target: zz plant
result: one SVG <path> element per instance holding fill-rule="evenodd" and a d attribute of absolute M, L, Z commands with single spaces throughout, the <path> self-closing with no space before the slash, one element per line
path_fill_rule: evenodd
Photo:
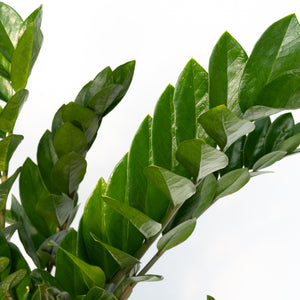
<path fill-rule="evenodd" d="M 129 150 L 118 163 L 107 182 L 101 177 L 87 202 L 77 230 L 70 228 L 79 204 L 77 191 L 84 177 L 87 163 L 85 158 L 95 139 L 102 120 L 125 96 L 133 76 L 135 61 L 128 62 L 113 70 L 108 66 L 83 87 L 74 101 L 60 107 L 53 119 L 51 130 L 46 130 L 39 142 L 36 163 L 28 158 L 20 168 L 9 174 L 9 162 L 23 137 L 12 132 L 21 108 L 28 96 L 26 85 L 44 39 L 41 30 L 42 7 L 38 8 L 24 21 L 11 6 L 0 2 L 0 97 L 3 103 L 0 114 L 0 170 L 1 174 L 0 197 L 0 299 L 49 299 L 126 300 L 138 282 L 162 280 L 162 276 L 149 274 L 150 268 L 165 252 L 183 242 L 192 234 L 198 218 L 217 200 L 239 190 L 254 176 L 264 173 L 263 169 L 288 155 L 298 152 L 297 148 L 300 144 L 300 123 L 295 123 L 292 113 L 283 111 L 300 108 L 300 26 L 295 15 L 289 15 L 270 26 L 259 39 L 249 57 L 238 42 L 226 31 L 215 46 L 211 55 L 207 72 L 193 59 L 189 61 L 180 75 L 175 86 L 168 85 L 158 101 L 153 116 L 146 116 L 136 133 Z M 31 270 L 18 247 L 9 241 L 16 230 L 27 253 L 37 268 Z M 19 175 L 20 202 L 13 194 L 10 211 L 5 208 L 11 187 Z M 141 270 L 140 263 L 147 250 L 157 240 L 157 252 Z M 276 113 L 281 113 L 274 120 L 269 117 Z"/>

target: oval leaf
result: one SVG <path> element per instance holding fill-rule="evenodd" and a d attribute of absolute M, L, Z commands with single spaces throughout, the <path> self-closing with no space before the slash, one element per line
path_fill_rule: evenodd
<path fill-rule="evenodd" d="M 257 160 L 253 166 L 253 171 L 256 171 L 267 167 L 282 159 L 287 153 L 286 151 L 274 151 L 262 156 L 258 161 Z"/>

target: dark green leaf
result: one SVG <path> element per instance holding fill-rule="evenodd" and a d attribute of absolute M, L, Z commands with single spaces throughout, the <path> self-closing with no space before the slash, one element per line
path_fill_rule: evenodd
<path fill-rule="evenodd" d="M 0 184 L 0 211 L 1 209 L 2 211 L 6 204 L 7 198 L 12 186 L 14 183 L 21 170 L 21 168 L 18 168 L 12 176 L 11 176 L 6 180 Z"/>
<path fill-rule="evenodd" d="M 146 238 L 149 238 L 157 234 L 161 229 L 161 224 L 156 222 L 138 210 L 124 203 L 109 197 L 105 196 L 103 196 L 103 200 L 112 208 L 119 213 L 124 217 L 130 221 Z"/>
<path fill-rule="evenodd" d="M 45 236 L 49 236 L 56 232 L 56 226 L 53 226 L 45 217 L 40 215 L 37 210 L 37 206 L 41 203 L 46 203 L 48 200 L 50 195 L 42 181 L 38 167 L 36 166 L 30 158 L 27 158 L 22 168 L 20 176 L 20 195 L 22 204 L 27 215 L 31 222 L 39 232 Z"/>
<path fill-rule="evenodd" d="M 197 120 L 201 114 L 209 109 L 208 94 L 208 76 L 206 71 L 192 58 L 187 64 L 179 77 L 175 87 L 174 101 L 175 113 L 175 120 L 176 140 L 178 144 L 185 140 L 199 138 L 207 138 L 206 134 Z"/>
<path fill-rule="evenodd" d="M 0 128 L 2 131 L 11 133 L 12 132 L 19 113 L 24 103 L 28 97 L 29 93 L 26 89 L 21 89 L 15 94 L 13 96 L 8 102 L 2 111 L 0 115 Z"/>
<path fill-rule="evenodd" d="M 265 145 L 265 149 L 266 153 L 268 153 L 276 149 L 279 144 L 285 140 L 293 135 L 294 125 L 294 121 L 293 117 L 291 113 L 287 113 L 278 117 L 271 125 L 266 136 Z"/>
<path fill-rule="evenodd" d="M 282 159 L 287 153 L 286 151 L 273 151 L 263 156 L 258 160 L 254 163 L 253 167 L 253 171 L 256 171 L 267 167 Z"/>
<path fill-rule="evenodd" d="M 288 154 L 293 152 L 300 144 L 300 133 L 297 134 L 285 140 L 278 145 L 277 146 L 275 149 L 276 150 L 282 151 L 286 151 Z"/>
<path fill-rule="evenodd" d="M 210 108 L 224 104 L 235 114 L 240 117 L 242 116 L 238 101 L 238 97 L 239 83 L 243 73 L 244 68 L 248 58 L 246 53 L 238 42 L 227 32 L 225 32 L 218 41 L 214 48 L 209 61 L 209 103 Z"/>
<path fill-rule="evenodd" d="M 10 241 L 13 235 L 16 231 L 17 230 L 19 229 L 20 225 L 19 221 L 12 224 L 13 225 L 6 226 L 4 230 L 3 231 L 4 234 L 6 239 L 8 240 L 6 241 Z M 6 216 L 6 222 L 8 222 L 7 220 L 8 218 L 6 214 Z M 6 212 L 7 214 L 7 211 Z"/>
<path fill-rule="evenodd" d="M 0 257 L 7 257 L 9 260 L 9 265 L 5 268 L 7 269 L 3 270 L 1 275 L 0 278 L 2 280 L 8 276 L 11 270 L 11 262 L 12 264 L 11 258 L 11 254 L 9 246 L 7 241 L 4 236 L 2 232 L 0 232 Z"/>
<path fill-rule="evenodd" d="M 172 248 L 185 241 L 192 233 L 196 225 L 196 218 L 194 218 L 186 221 L 177 226 L 171 230 L 161 237 L 157 244 L 157 247 L 159 251 L 165 251 Z"/>
<path fill-rule="evenodd" d="M 261 119 L 254 122 L 255 128 L 255 130 L 250 133 L 249 134 L 246 139 L 243 153 L 244 155 L 244 166 L 250 169 L 252 168 L 254 163 L 261 157 L 265 154 L 265 139 L 271 122 L 269 117 L 268 117 Z"/>
<path fill-rule="evenodd" d="M 12 56 L 14 52 L 14 47 L 4 27 L 2 22 L 0 22 L 0 51 L 4 56 L 7 60 L 11 61 Z"/>
<path fill-rule="evenodd" d="M 71 152 L 66 155 L 62 156 L 55 164 L 51 173 L 52 181 L 60 191 L 64 193 L 69 195 L 75 191 L 78 187 L 79 183 L 81 182 L 84 177 L 86 170 L 86 166 L 87 164 L 84 158 L 80 155 L 74 152 Z"/>
<path fill-rule="evenodd" d="M 246 168 L 239 168 L 241 169 L 234 170 L 224 175 L 219 179 L 216 192 L 216 199 L 226 196 L 235 192 L 242 188 L 250 179 L 250 174 Z"/>
<path fill-rule="evenodd" d="M 1 65 L 0 66 L 0 76 L 1 76 L 6 79 L 10 81 L 10 75 L 8 71 Z"/>
<path fill-rule="evenodd" d="M 114 259 L 120 266 L 122 268 L 135 265 L 141 263 L 136 258 L 130 255 L 125 252 L 118 249 L 103 242 L 93 234 L 91 232 L 91 234 L 93 238 L 96 242 L 101 244 L 111 255 Z"/>
<path fill-rule="evenodd" d="M 300 47 L 299 24 L 295 15 L 294 14 L 286 17 L 276 22 L 267 29 L 256 44 L 250 56 L 245 68 L 240 86 L 239 99 L 240 106 L 243 112 L 255 105 L 265 105 L 264 103 L 260 103 L 259 94 L 265 86 L 280 76 L 290 71 L 299 69 L 300 65 Z M 265 100 L 270 104 L 274 99 L 269 98 Z"/>
<path fill-rule="evenodd" d="M 58 157 L 61 157 L 73 151 L 83 156 L 85 155 L 88 149 L 88 145 L 87 140 L 84 133 L 80 129 L 69 122 L 66 122 L 57 130 L 54 136 L 53 144 Z"/>
<path fill-rule="evenodd" d="M 0 257 L 0 273 L 1 273 L 8 267 L 10 260 L 9 258 L 5 257 Z"/>
<path fill-rule="evenodd" d="M 255 128 L 254 124 L 246 120 L 240 119 L 229 110 L 223 105 L 221 105 L 211 109 L 205 113 L 200 116 L 199 121 L 205 130 L 217 143 L 220 147 L 222 149 L 225 151 L 229 148 L 229 146 L 241 137 L 254 130 Z"/>
<path fill-rule="evenodd" d="M 155 166 L 150 166 L 143 171 L 147 177 L 157 189 L 158 189 L 172 202 L 174 206 L 180 205 L 195 193 L 196 189 L 192 181 L 184 177 L 178 175 L 166 169 Z"/>
<path fill-rule="evenodd" d="M 228 165 L 228 158 L 223 152 L 219 151 L 205 143 L 204 140 L 198 140 L 187 140 L 178 145 L 178 149 L 176 153 L 176 157 L 179 162 L 187 169 L 192 176 L 195 182 L 197 182 L 209 174 L 221 169 Z"/>
<path fill-rule="evenodd" d="M 56 287 L 59 289 L 61 289 L 61 287 L 59 283 L 57 281 L 50 273 L 45 270 L 41 269 L 34 269 L 30 274 L 31 279 L 33 280 L 36 285 L 45 284 L 50 287 L 51 286 Z"/>
<path fill-rule="evenodd" d="M 103 300 L 118 300 L 114 294 L 110 293 L 106 294 L 100 299 Z"/>

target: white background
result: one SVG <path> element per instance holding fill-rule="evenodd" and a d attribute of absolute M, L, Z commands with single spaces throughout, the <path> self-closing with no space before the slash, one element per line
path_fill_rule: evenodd
<path fill-rule="evenodd" d="M 44 15 L 42 28 L 45 38 L 43 47 L 28 84 L 30 96 L 19 117 L 14 133 L 24 134 L 25 139 L 15 154 L 11 172 L 29 156 L 35 160 L 38 141 L 46 129 L 50 128 L 53 115 L 62 104 L 74 100 L 79 90 L 101 70 L 108 65 L 113 68 L 134 58 L 137 62 L 135 75 L 130 89 L 123 101 L 103 121 L 97 140 L 87 157 L 89 165 L 85 179 L 80 188 L 81 209 L 101 176 L 107 179 L 114 166 L 129 149 L 132 138 L 140 123 L 147 114 L 152 114 L 157 100 L 168 83 L 175 84 L 180 72 L 192 56 L 206 69 L 213 46 L 226 29 L 241 43 L 248 55 L 264 30 L 275 21 L 291 13 L 300 13 L 299 1 L 238 1 L 154 0 L 150 1 L 132 0 L 70 1 L 44 0 Z M 207 293 L 219 300 L 265 300 L 300 299 L 299 273 L 300 267 L 300 218 L 299 172 L 300 156 L 291 156 L 271 167 L 275 173 L 256 177 L 239 192 L 229 197 L 223 198 L 199 219 L 197 227 L 192 236 L 187 242 L 169 251 L 152 269 L 151 273 L 164 275 L 165 280 L 157 283 L 141 283 L 133 293 L 131 300 L 170 299 L 175 300 L 204 300 Z M 6 2 L 17 10 L 23 18 L 40 5 L 39 1 L 10 0 Z M 300 113 L 294 113 L 296 121 L 300 121 Z M 18 194 L 16 186 L 13 193 Z"/>

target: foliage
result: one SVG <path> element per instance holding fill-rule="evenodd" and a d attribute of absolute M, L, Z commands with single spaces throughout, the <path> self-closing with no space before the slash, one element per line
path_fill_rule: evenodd
<path fill-rule="evenodd" d="M 95 140 L 102 120 L 124 97 L 133 77 L 135 61 L 128 62 L 113 70 L 108 66 L 83 87 L 74 101 L 60 107 L 54 117 L 51 130 L 46 130 L 39 142 L 36 163 L 29 158 L 8 178 L 9 162 L 23 137 L 12 132 L 21 108 L 28 96 L 26 85 L 42 44 L 43 36 L 41 30 L 42 7 L 35 10 L 24 22 L 16 11 L 4 3 L 0 3 L 0 98 L 5 104 L 0 113 L 0 176 L 0 299 L 116 299 L 123 300 L 129 297 L 135 285 L 140 282 L 162 280 L 162 276 L 147 273 L 151 267 L 165 252 L 183 242 L 192 234 L 198 218 L 216 201 L 241 189 L 253 176 L 263 173 L 263 169 L 286 156 L 297 152 L 300 144 L 300 125 L 295 123 L 291 112 L 281 114 L 274 119 L 269 117 L 278 112 L 300 108 L 300 26 L 295 15 L 289 15 L 270 26 L 258 41 L 249 57 L 238 42 L 227 31 L 222 35 L 212 52 L 207 73 L 193 58 L 189 61 L 180 75 L 175 86 L 168 85 L 158 101 L 152 118 L 148 115 L 137 130 L 129 150 L 118 163 L 107 182 L 101 177 L 87 202 L 77 231 L 70 227 L 78 208 L 78 189 L 86 171 L 86 155 Z M 32 271 L 17 247 L 9 241 L 16 229 L 25 250 L 37 267 Z M 6 210 L 6 202 L 11 188 L 19 175 L 20 202 L 12 195 L 11 210 Z M 140 271 L 140 260 L 157 238 L 157 253 Z"/>

